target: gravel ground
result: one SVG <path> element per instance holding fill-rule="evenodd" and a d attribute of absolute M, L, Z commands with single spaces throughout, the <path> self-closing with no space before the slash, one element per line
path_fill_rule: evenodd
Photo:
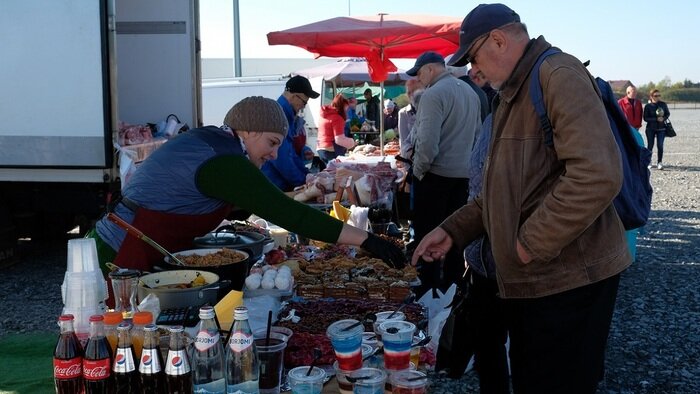
<path fill-rule="evenodd" d="M 700 110 L 675 109 L 671 116 L 679 136 L 666 142 L 665 170 L 652 170 L 652 180 L 655 191 L 651 218 L 638 240 L 637 261 L 623 274 L 608 345 L 605 380 L 600 385 L 599 393 L 700 393 L 700 333 L 698 326 L 700 319 Z M 26 242 L 20 245 L 21 259 L 18 263 L 4 269 L 5 279 L 0 284 L 0 297 L 3 301 L 3 313 L 0 319 L 0 336 L 11 333 L 44 331 L 56 335 L 57 329 L 55 321 L 61 310 L 60 286 L 65 268 L 66 240 L 47 243 Z M 460 381 L 433 376 L 432 393 L 463 393 L 478 392 L 478 382 L 473 371 L 468 371 Z"/>

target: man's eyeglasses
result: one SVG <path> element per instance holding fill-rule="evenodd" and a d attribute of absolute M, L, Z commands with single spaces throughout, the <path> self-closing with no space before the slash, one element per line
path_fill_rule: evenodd
<path fill-rule="evenodd" d="M 488 40 L 490 36 L 490 31 L 472 53 L 471 55 L 467 54 L 467 58 L 466 59 L 467 63 L 473 63 L 478 52 Z"/>
<path fill-rule="evenodd" d="M 294 94 L 294 96 L 302 102 L 304 106 L 306 106 L 308 102 L 308 99 L 305 100 L 303 97 L 297 94 Z"/>

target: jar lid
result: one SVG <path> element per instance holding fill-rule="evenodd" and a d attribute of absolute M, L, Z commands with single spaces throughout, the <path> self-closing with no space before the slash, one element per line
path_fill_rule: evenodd
<path fill-rule="evenodd" d="M 103 315 L 104 317 L 104 323 L 108 325 L 116 325 L 123 321 L 123 316 L 121 312 L 117 311 L 109 311 L 111 312 L 107 312 Z"/>
<path fill-rule="evenodd" d="M 108 274 L 109 277 L 113 279 L 128 279 L 135 278 L 139 276 L 140 276 L 140 272 L 138 270 L 128 269 L 118 269 L 120 270 L 113 271 Z"/>
<path fill-rule="evenodd" d="M 249 246 L 255 244 L 262 243 L 265 239 L 265 235 L 253 232 L 239 231 L 241 232 L 215 232 L 209 233 L 204 236 L 195 238 L 194 242 L 196 246 L 205 247 L 228 247 L 233 248 Z"/>
<path fill-rule="evenodd" d="M 151 312 L 145 311 L 135 312 L 132 318 L 134 324 L 144 325 L 153 322 L 153 316 Z"/>

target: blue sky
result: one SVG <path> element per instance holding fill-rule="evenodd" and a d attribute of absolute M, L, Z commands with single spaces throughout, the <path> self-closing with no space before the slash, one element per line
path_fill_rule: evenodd
<path fill-rule="evenodd" d="M 700 45 L 697 40 L 700 30 L 700 1 L 609 0 L 569 1 L 513 0 L 505 3 L 519 14 L 532 36 L 544 35 L 548 41 L 582 60 L 592 60 L 589 68 L 593 74 L 609 80 L 628 79 L 639 85 L 652 81 L 656 82 L 667 77 L 673 82 L 689 79 L 700 83 Z M 462 19 L 478 2 L 452 1 L 382 0 L 240 0 L 241 50 L 242 58 L 272 57 L 311 58 L 310 52 L 291 46 L 268 46 L 266 36 L 268 32 L 281 30 L 337 16 L 375 15 L 381 12 L 392 14 L 423 14 L 454 16 Z M 202 57 L 233 57 L 232 13 L 232 0 L 200 0 Z M 400 68 L 410 68 L 412 60 L 392 59 Z"/>

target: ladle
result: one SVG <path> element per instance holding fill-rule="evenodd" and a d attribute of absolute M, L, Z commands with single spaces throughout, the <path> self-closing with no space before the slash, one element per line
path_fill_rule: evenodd
<path fill-rule="evenodd" d="M 149 237 L 144 234 L 134 226 L 128 223 L 113 213 L 109 212 L 107 216 L 108 219 L 117 225 L 128 233 L 140 239 L 154 248 L 164 255 L 170 258 L 172 262 L 178 265 L 183 266 L 187 266 L 173 254 Z"/>

